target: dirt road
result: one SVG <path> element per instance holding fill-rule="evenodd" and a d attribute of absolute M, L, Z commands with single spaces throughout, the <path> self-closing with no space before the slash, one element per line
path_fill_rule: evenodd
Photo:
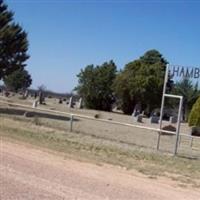
<path fill-rule="evenodd" d="M 200 200 L 200 191 L 195 190 L 191 190 L 175 187 L 168 182 L 164 183 L 160 181 L 133 175 L 133 174 L 117 167 L 108 165 L 102 166 L 66 159 L 62 157 L 43 150 L 39 150 L 29 146 L 20 144 L 13 143 L 1 140 L 0 145 L 0 200 L 42 200 L 46 199 L 51 200 L 84 200 L 107 200 L 111 199 L 115 200 L 120 199 L 128 200 L 132 199 L 143 200 L 169 200 L 173 199 L 180 200 Z"/>

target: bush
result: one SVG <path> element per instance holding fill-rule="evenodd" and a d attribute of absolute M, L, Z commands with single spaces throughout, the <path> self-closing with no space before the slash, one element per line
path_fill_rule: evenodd
<path fill-rule="evenodd" d="M 98 119 L 101 118 L 101 114 L 99 113 L 98 113 L 94 115 L 94 118 Z"/>
<path fill-rule="evenodd" d="M 33 121 L 34 124 L 38 126 L 41 126 L 42 125 L 40 120 L 38 116 L 34 116 Z"/>
<path fill-rule="evenodd" d="M 176 132 L 176 128 L 175 127 L 171 125 L 166 125 L 168 126 L 165 126 L 161 129 L 168 131 L 174 132 L 175 133 Z M 162 135 L 172 135 L 174 134 L 162 132 Z"/>
<path fill-rule="evenodd" d="M 193 126 L 200 127 L 200 97 L 199 97 L 193 106 L 191 112 L 189 116 L 189 126 Z"/>

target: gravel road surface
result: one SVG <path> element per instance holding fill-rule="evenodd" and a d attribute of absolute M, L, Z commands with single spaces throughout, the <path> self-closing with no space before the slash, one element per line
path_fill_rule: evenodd
<path fill-rule="evenodd" d="M 120 200 L 118 199 L 128 200 L 132 199 L 137 200 L 200 200 L 200 192 L 196 189 L 187 189 L 176 187 L 169 181 L 163 181 L 146 178 L 125 170 L 116 166 L 112 166 L 108 165 L 100 166 L 93 164 L 81 162 L 69 159 L 64 159 L 63 155 L 56 155 L 56 153 L 50 152 L 27 145 L 5 141 L 1 139 L 0 142 L 0 200 L 7 200 L 73 200 Z"/>

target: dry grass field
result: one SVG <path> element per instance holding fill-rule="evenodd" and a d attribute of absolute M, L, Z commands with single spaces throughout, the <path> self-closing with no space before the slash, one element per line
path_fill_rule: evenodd
<path fill-rule="evenodd" d="M 148 149 L 148 151 L 153 151 L 156 149 L 158 134 L 158 132 L 156 131 L 149 130 L 113 124 L 75 117 L 73 124 L 73 132 L 80 133 L 88 135 L 102 139 L 113 141 L 123 144 L 130 145 L 134 148 Z M 99 119 L 105 119 L 110 120 L 110 122 L 114 121 L 142 126 L 155 128 L 159 128 L 159 124 L 150 124 L 149 119 L 143 119 L 143 123 L 135 122 L 132 116 L 116 113 L 112 113 L 100 111 L 83 109 L 69 108 L 64 101 L 63 104 L 59 104 L 57 99 L 50 99 L 46 98 L 46 104 L 38 107 L 48 109 L 54 111 L 59 111 L 76 114 L 84 115 L 88 116 L 93 117 L 97 114 Z M 61 130 L 66 131 L 70 129 L 69 115 L 63 115 L 56 118 L 55 114 L 47 116 L 41 115 L 36 113 L 31 116 L 40 123 L 49 127 L 55 128 Z M 178 153 L 180 155 L 190 157 L 200 158 L 200 138 L 194 139 L 192 149 L 190 145 L 191 141 L 190 137 L 182 136 L 179 144 Z M 176 136 L 170 135 L 161 135 L 160 150 L 169 153 L 173 153 L 175 144 Z M 21 100 L 17 97 L 10 98 L 5 98 L 2 100 L 12 103 L 17 103 L 30 106 L 31 107 L 34 100 L 31 97 L 27 100 Z M 17 107 L 13 108 L 13 107 L 7 109 L 10 110 L 10 116 L 18 116 L 23 118 L 23 116 L 27 109 Z M 190 129 L 186 123 L 181 123 L 181 133 L 188 135 L 190 134 Z M 1 107 L 1 113 L 7 114 L 8 112 L 6 110 L 2 110 L 6 106 L 0 104 Z M 167 125 L 170 123 L 164 120 L 163 125 Z M 15 112 L 15 110 L 21 110 L 21 112 Z M 172 125 L 176 127 L 176 124 Z"/>
<path fill-rule="evenodd" d="M 75 118 L 73 125 L 73 132 L 70 132 L 70 123 L 69 116 L 63 116 L 53 114 L 40 112 L 32 113 L 32 110 L 1 104 L 0 105 L 0 135 L 2 139 L 17 140 L 30 143 L 44 148 L 48 148 L 65 153 L 78 159 L 85 159 L 97 163 L 105 162 L 122 166 L 128 169 L 135 169 L 151 178 L 156 178 L 159 176 L 166 176 L 174 180 L 178 180 L 182 186 L 191 185 L 194 187 L 200 187 L 200 159 L 200 140 L 194 140 L 192 149 L 190 146 L 190 139 L 182 137 L 178 151 L 178 157 L 173 157 L 171 154 L 174 148 L 175 136 L 161 135 L 161 150 L 157 153 L 156 147 L 158 132 L 136 128 L 123 126 L 79 118 Z M 46 105 L 40 106 L 47 109 L 78 114 L 83 114 L 89 116 L 93 116 L 97 114 L 100 119 L 107 119 L 114 121 L 136 124 L 131 116 L 114 113 L 110 113 L 91 110 L 68 109 L 66 104 L 58 104 L 58 100 L 54 99 L 47 99 Z M 19 103 L 32 106 L 33 99 L 21 100 L 16 96 L 11 98 L 1 98 L 2 101 L 13 103 Z M 181 131 L 189 135 L 189 129 L 186 124 L 182 124 Z M 144 120 L 144 123 L 138 125 L 158 127 L 157 123 L 153 125 Z"/>

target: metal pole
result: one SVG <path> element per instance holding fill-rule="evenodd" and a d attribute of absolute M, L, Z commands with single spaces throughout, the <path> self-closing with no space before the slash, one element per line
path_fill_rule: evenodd
<path fill-rule="evenodd" d="M 179 108 L 178 117 L 177 126 L 176 135 L 176 139 L 174 151 L 174 155 L 176 155 L 177 154 L 178 146 L 179 135 L 180 131 L 181 117 L 182 107 L 183 101 L 183 97 L 180 98 Z"/>
<path fill-rule="evenodd" d="M 73 119 L 74 117 L 72 113 L 70 116 L 70 132 L 74 131 L 73 130 Z"/>
<path fill-rule="evenodd" d="M 162 121 L 164 106 L 165 100 L 165 96 L 164 96 L 166 92 L 166 88 L 168 80 L 169 69 L 169 65 L 167 65 L 166 68 L 164 83 L 163 89 L 162 100 L 160 114 L 159 128 L 161 131 L 162 127 Z M 159 132 L 158 135 L 157 146 L 157 150 L 159 150 L 160 142 L 161 132 Z"/>
<path fill-rule="evenodd" d="M 180 134 L 179 139 L 179 143 L 178 141 L 179 144 L 179 148 L 181 144 L 181 139 L 182 139 Z"/>
<path fill-rule="evenodd" d="M 193 136 L 190 141 L 190 146 L 192 149 L 193 143 Z"/>

